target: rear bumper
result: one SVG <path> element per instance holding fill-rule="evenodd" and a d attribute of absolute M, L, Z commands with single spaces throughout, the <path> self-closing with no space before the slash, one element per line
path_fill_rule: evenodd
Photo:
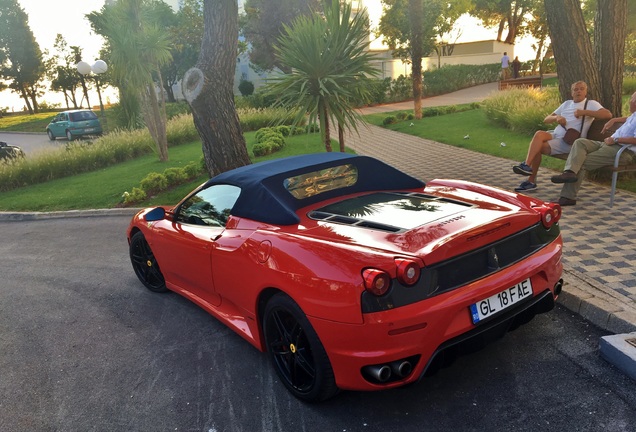
<path fill-rule="evenodd" d="M 397 387 L 419 380 L 422 376 L 438 369 L 449 359 L 455 356 L 473 351 L 531 319 L 536 314 L 546 312 L 553 308 L 562 274 L 561 242 L 554 242 L 532 256 L 502 271 L 452 291 L 406 306 L 382 312 L 365 314 L 363 325 L 346 324 L 309 317 L 330 358 L 338 386 L 343 389 L 358 390 L 376 390 Z M 533 296 L 508 308 L 476 325 L 472 323 L 470 305 L 506 289 L 527 278 L 532 280 Z M 406 359 L 412 363 L 409 374 L 382 382 L 369 378 L 369 366 L 396 364 Z"/>

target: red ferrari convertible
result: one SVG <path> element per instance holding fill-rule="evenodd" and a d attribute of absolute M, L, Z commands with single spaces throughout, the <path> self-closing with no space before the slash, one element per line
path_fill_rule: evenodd
<path fill-rule="evenodd" d="M 560 206 L 534 198 L 470 182 L 436 179 L 426 184 L 376 159 L 340 153 L 326 153 L 300 156 L 252 164 L 218 175 L 199 187 L 175 206 L 146 209 L 134 216 L 127 233 L 133 269 L 145 287 L 156 292 L 175 291 L 202 307 L 262 351 L 267 352 L 280 379 L 293 395 L 305 401 L 322 401 L 342 390 L 381 390 L 409 384 L 438 369 L 458 355 L 467 353 L 529 321 L 536 314 L 551 310 L 562 288 L 562 241 L 559 228 Z"/>

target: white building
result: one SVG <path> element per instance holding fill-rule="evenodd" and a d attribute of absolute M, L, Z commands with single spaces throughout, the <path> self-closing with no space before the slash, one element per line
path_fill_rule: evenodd
<path fill-rule="evenodd" d="M 504 52 L 507 52 L 510 58 L 514 58 L 514 45 L 494 40 L 481 40 L 476 41 L 457 43 L 446 46 L 441 57 L 435 53 L 422 59 L 422 70 L 429 70 L 446 65 L 470 64 L 474 65 L 499 63 Z M 380 78 L 396 78 L 401 75 L 407 76 L 411 74 L 411 65 L 399 59 L 393 59 L 391 51 L 383 42 L 381 37 L 375 38 L 373 29 L 378 28 L 382 12 L 382 4 L 380 0 L 347 0 L 351 3 L 353 12 L 361 12 L 366 10 L 369 18 L 372 31 L 369 37 L 369 49 L 381 58 L 377 63 L 377 67 L 381 72 Z"/>

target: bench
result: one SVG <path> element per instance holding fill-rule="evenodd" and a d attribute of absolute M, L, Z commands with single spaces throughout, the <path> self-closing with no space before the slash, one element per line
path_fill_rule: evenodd
<path fill-rule="evenodd" d="M 620 162 L 620 156 L 628 149 L 629 145 L 625 144 L 619 144 L 621 147 L 616 155 L 613 165 L 608 165 L 600 169 L 609 169 L 612 173 L 612 177 L 610 199 L 610 207 L 613 207 L 614 200 L 618 176 L 619 173 L 636 171 L 636 163 L 625 164 Z M 601 133 L 602 128 L 606 121 L 604 120 L 595 120 L 589 129 L 587 137 L 592 140 L 597 141 L 602 141 L 607 137 L 613 134 L 623 123 L 615 123 L 612 128 L 604 133 Z M 556 154 L 550 156 L 567 161 L 568 154 Z"/>
<path fill-rule="evenodd" d="M 526 87 L 541 88 L 542 84 L 542 76 L 529 76 L 527 77 L 523 77 L 504 80 L 499 81 L 499 90 L 504 90 L 509 88 L 520 87 Z"/>

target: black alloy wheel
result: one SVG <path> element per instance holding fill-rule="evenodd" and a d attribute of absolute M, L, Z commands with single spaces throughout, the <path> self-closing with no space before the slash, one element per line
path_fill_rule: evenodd
<path fill-rule="evenodd" d="M 47 133 L 49 140 L 54 141 L 56 138 L 50 129 L 47 129 Z"/>
<path fill-rule="evenodd" d="M 155 258 L 153 253 L 142 232 L 139 231 L 132 236 L 129 250 L 131 262 L 134 270 L 140 281 L 150 290 L 154 292 L 166 292 L 167 290 L 164 277 Z"/>
<path fill-rule="evenodd" d="M 279 377 L 287 388 L 295 397 L 308 402 L 319 402 L 334 396 L 338 391 L 330 362 L 326 352 L 316 333 L 306 316 L 295 302 L 285 294 L 279 293 L 272 297 L 265 308 L 263 324 L 263 331 L 265 336 L 268 354 Z"/>
<path fill-rule="evenodd" d="M 73 141 L 74 138 L 70 130 L 67 130 L 66 132 L 66 136 L 68 141 Z"/>

